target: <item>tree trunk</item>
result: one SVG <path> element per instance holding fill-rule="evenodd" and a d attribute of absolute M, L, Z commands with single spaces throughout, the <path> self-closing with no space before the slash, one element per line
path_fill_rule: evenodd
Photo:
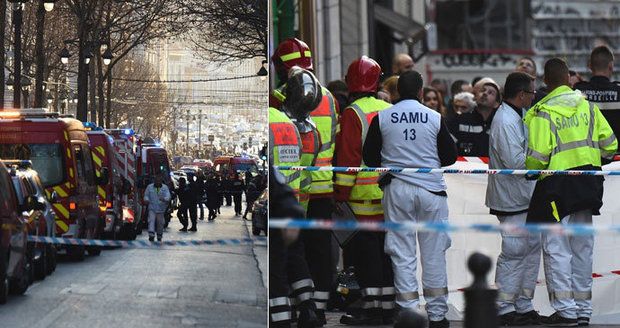
<path fill-rule="evenodd" d="M 96 124 L 97 120 L 97 107 L 96 96 L 97 88 L 96 84 L 97 82 L 97 78 L 95 70 L 95 64 L 97 63 L 91 61 L 89 71 L 89 77 L 90 109 L 90 121 Z M 95 59 L 97 58 L 92 58 Z"/>
<path fill-rule="evenodd" d="M 45 12 L 43 0 L 37 0 L 36 23 L 35 59 L 36 66 L 35 79 L 34 106 L 36 108 L 41 108 L 47 105 L 44 95 L 43 83 L 45 63 L 43 44 L 45 17 Z"/>
<path fill-rule="evenodd" d="M 107 82 L 107 86 L 106 107 L 106 126 L 107 128 L 111 128 L 111 119 L 112 89 L 112 70 L 113 66 L 109 66 L 108 69 Z"/>
<path fill-rule="evenodd" d="M 5 50 L 0 51 L 0 82 L 1 80 L 0 87 L 0 108 L 5 108 L 4 100 L 5 100 L 4 94 L 5 90 L 5 78 L 6 80 L 5 73 Z M 4 49 L 5 39 L 6 12 L 6 1 L 2 0 L 0 2 L 0 44 Z"/>
<path fill-rule="evenodd" d="M 98 103 L 97 111 L 98 113 L 98 120 L 97 122 L 98 126 L 104 127 L 104 85 L 103 87 L 104 82 L 103 67 L 103 63 L 100 56 L 96 56 L 98 57 L 98 68 L 97 85 Z"/>

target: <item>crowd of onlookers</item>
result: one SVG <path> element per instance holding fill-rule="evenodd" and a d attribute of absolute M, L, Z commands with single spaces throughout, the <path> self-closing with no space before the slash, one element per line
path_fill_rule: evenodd
<path fill-rule="evenodd" d="M 428 85 L 423 88 L 419 101 L 428 107 L 435 110 L 441 114 L 457 144 L 459 155 L 464 156 L 488 156 L 488 132 L 496 110 L 501 104 L 502 87 L 491 78 L 478 76 L 469 81 L 461 80 L 453 81 L 449 88 L 445 80 L 439 79 L 433 79 Z M 399 101 L 397 86 L 399 75 L 406 71 L 415 69 L 414 61 L 408 54 L 398 54 L 393 58 L 392 75 L 382 80 L 376 97 L 393 104 Z M 540 86 L 536 91 L 534 103 L 542 99 L 547 93 L 546 89 L 538 75 L 535 61 L 531 58 L 526 56 L 518 59 L 515 67 L 515 71 L 525 72 L 536 78 L 536 85 Z M 327 87 L 333 94 L 337 100 L 341 109 L 346 108 L 348 104 L 347 88 L 344 81 L 336 80 L 328 83 Z M 579 74 L 570 70 L 570 81 L 571 87 L 584 80 Z"/>

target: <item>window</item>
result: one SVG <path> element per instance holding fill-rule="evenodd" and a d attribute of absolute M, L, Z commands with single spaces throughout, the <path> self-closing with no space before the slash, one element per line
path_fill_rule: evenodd
<path fill-rule="evenodd" d="M 438 35 L 438 46 L 439 50 L 452 49 L 530 49 L 528 36 L 527 23 L 529 16 L 529 1 L 515 0 L 490 0 L 486 1 L 477 0 L 473 1 L 436 1 L 436 20 Z"/>
<path fill-rule="evenodd" d="M 0 158 L 7 159 L 14 159 L 31 160 L 33 169 L 38 172 L 39 176 L 44 187 L 47 187 L 60 184 L 65 178 L 65 170 L 61 144 L 0 144 Z"/>
<path fill-rule="evenodd" d="M 86 146 L 77 144 L 74 147 L 78 176 L 79 183 L 85 183 L 89 185 L 93 185 L 95 184 L 94 180 L 92 163 L 92 159 L 90 155 L 90 150 Z"/>

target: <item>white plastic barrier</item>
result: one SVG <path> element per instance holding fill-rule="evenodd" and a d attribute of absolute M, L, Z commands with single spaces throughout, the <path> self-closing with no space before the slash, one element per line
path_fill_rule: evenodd
<path fill-rule="evenodd" d="M 594 278 L 593 293 L 593 316 L 591 322 L 598 324 L 620 324 L 620 274 L 612 272 L 620 269 L 620 235 L 596 235 L 595 239 L 593 271 L 603 276 Z M 451 233 L 452 245 L 447 254 L 448 278 L 450 293 L 450 311 L 447 317 L 452 320 L 462 320 L 464 308 L 463 293 L 457 289 L 467 287 L 474 279 L 468 272 L 466 262 L 469 255 L 475 251 L 481 252 L 491 257 L 494 264 L 488 276 L 489 284 L 493 284 L 495 275 L 495 263 L 501 248 L 501 239 L 499 235 L 484 233 L 457 232 Z M 451 223 L 498 223 L 496 217 L 489 214 L 489 209 L 484 205 L 488 175 L 444 174 L 448 187 L 448 199 Z M 594 224 L 620 224 L 620 176 L 607 176 L 605 180 L 604 203 L 600 215 L 593 218 Z M 554 312 L 549 304 L 541 259 L 541 267 L 539 273 L 539 284 L 536 290 L 533 306 L 545 316 Z M 460 161 L 450 167 L 462 169 L 488 169 L 487 164 L 476 160 L 467 162 Z M 609 165 L 604 166 L 604 170 L 620 170 L 620 162 L 615 162 Z M 418 267 L 418 276 L 422 268 Z"/>

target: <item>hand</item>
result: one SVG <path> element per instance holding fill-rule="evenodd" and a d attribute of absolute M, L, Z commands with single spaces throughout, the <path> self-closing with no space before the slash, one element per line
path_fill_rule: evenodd
<path fill-rule="evenodd" d="M 282 236 L 284 243 L 287 247 L 298 239 L 300 231 L 299 229 L 282 229 Z"/>

